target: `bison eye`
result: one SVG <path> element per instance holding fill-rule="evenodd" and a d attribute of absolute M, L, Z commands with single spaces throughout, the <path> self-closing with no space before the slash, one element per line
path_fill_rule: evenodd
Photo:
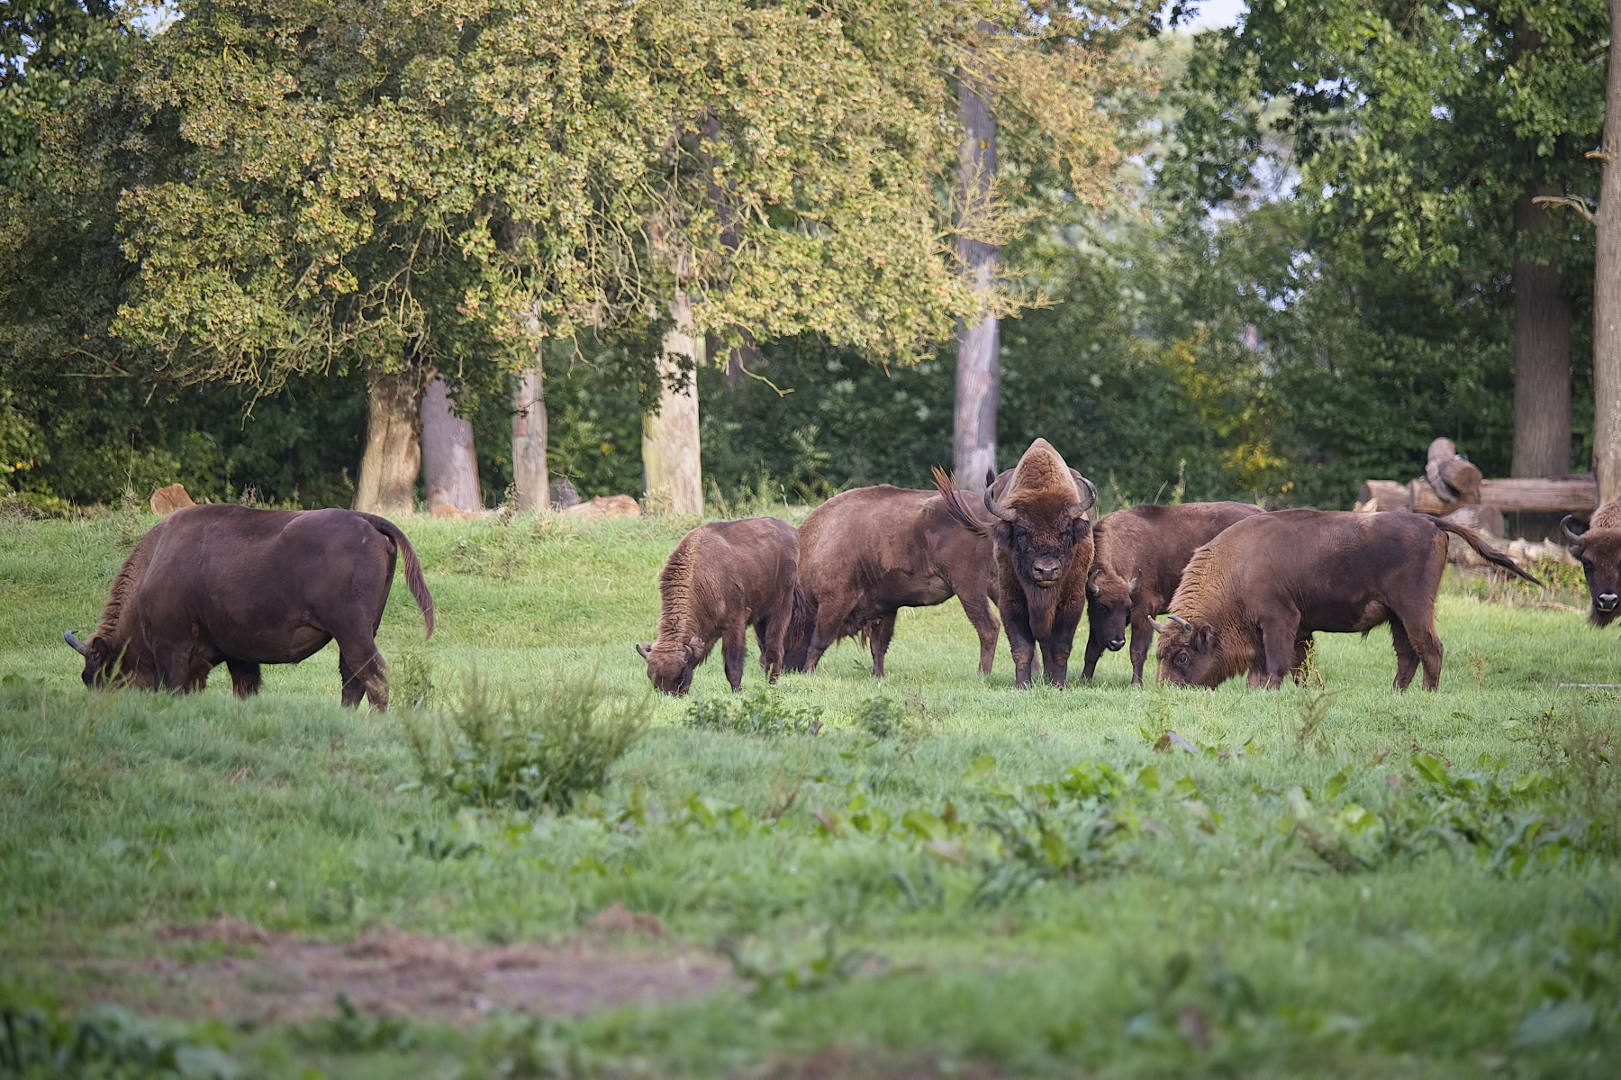
<path fill-rule="evenodd" d="M 1185 668 L 1189 665 L 1190 659 L 1189 653 L 1185 650 L 1177 653 L 1173 661 L 1174 665 L 1180 668 Z"/>

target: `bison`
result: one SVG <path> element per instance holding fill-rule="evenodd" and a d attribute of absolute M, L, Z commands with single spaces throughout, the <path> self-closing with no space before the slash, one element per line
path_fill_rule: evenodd
<path fill-rule="evenodd" d="M 959 529 L 943 499 L 934 492 L 880 485 L 841 492 L 814 510 L 800 528 L 800 583 L 805 605 L 789 646 L 788 665 L 791 670 L 814 671 L 824 652 L 837 640 L 860 633 L 870 647 L 875 677 L 883 677 L 885 656 L 893 635 L 898 608 L 936 606 L 957 595 L 980 640 L 980 674 L 991 672 L 999 627 L 988 601 L 991 576 L 990 540 Z"/>
<path fill-rule="evenodd" d="M 1015 687 L 1028 688 L 1037 642 L 1042 650 L 1044 676 L 1054 686 L 1065 687 L 1074 634 L 1085 607 L 1085 582 L 1092 563 L 1094 546 L 1087 514 L 1098 496 L 1091 482 L 1072 469 L 1045 439 L 1037 438 L 1012 470 L 994 478 L 988 476 L 982 502 L 994 523 L 988 528 L 973 516 L 943 473 L 936 476 L 937 486 L 959 526 L 991 537 L 994 555 L 994 585 L 1015 666 Z"/>
<path fill-rule="evenodd" d="M 1571 526 L 1571 517 L 1567 515 L 1560 524 L 1566 534 L 1574 543 L 1570 553 L 1580 561 L 1591 597 L 1590 622 L 1600 628 L 1607 626 L 1616 618 L 1621 597 L 1621 500 L 1615 500 L 1601 507 L 1593 513 L 1585 532 L 1577 533 Z"/>
<path fill-rule="evenodd" d="M 387 708 L 386 664 L 374 643 L 399 557 L 404 561 L 406 581 L 432 635 L 435 611 L 416 552 L 398 527 L 383 517 L 346 510 L 270 511 L 231 505 L 193 505 L 176 510 L 144 535 L 116 575 L 100 626 L 87 644 L 70 632 L 63 636 L 85 659 L 83 679 L 87 686 L 125 685 L 184 693 L 204 688 L 211 669 L 225 662 L 238 698 L 257 693 L 262 683 L 260 664 L 298 663 L 337 638 L 343 706 L 356 706 L 364 695 L 375 710 Z"/>
<path fill-rule="evenodd" d="M 1279 686 L 1283 675 L 1298 666 L 1313 632 L 1362 632 L 1389 621 L 1398 660 L 1394 688 L 1405 689 L 1422 662 L 1425 690 L 1437 689 L 1444 650 L 1434 628 L 1434 605 L 1446 562 L 1447 534 L 1458 535 L 1487 560 L 1527 580 L 1536 581 L 1470 530 L 1434 517 L 1410 513 L 1358 513 L 1294 509 L 1252 516 L 1234 524 L 1195 552 L 1172 599 L 1168 625 L 1162 627 L 1157 653 L 1160 680 L 1174 684 L 1214 687 L 1234 675 L 1251 671 L 1252 685 Z"/>
<path fill-rule="evenodd" d="M 1132 685 L 1141 685 L 1155 627 L 1153 617 L 1165 611 L 1194 550 L 1237 521 L 1264 511 L 1255 506 L 1234 502 L 1214 502 L 1169 506 L 1143 505 L 1106 514 L 1093 528 L 1095 552 L 1086 587 L 1089 631 L 1082 678 L 1090 680 L 1105 649 L 1115 652 L 1124 647 L 1126 627 L 1131 626 Z"/>
<path fill-rule="evenodd" d="M 656 641 L 635 646 L 647 663 L 647 675 L 659 692 L 682 697 L 690 688 L 695 668 L 706 659 L 717 640 L 721 641 L 726 676 L 734 692 L 741 689 L 748 628 L 754 627 L 761 652 L 760 661 L 774 684 L 782 667 L 784 641 L 795 612 L 799 541 L 793 526 L 775 518 L 765 517 L 703 525 L 687 534 L 670 555 L 660 575 L 661 608 Z"/>

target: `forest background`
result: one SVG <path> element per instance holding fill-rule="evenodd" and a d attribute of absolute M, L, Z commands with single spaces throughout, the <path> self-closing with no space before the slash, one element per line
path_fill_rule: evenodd
<path fill-rule="evenodd" d="M 1603 4 L 1514 2 L 1479 8 L 1439 3 L 1257 0 L 1234 28 L 1186 32 L 1193 6 L 1088 8 L 1088 26 L 1110 25 L 1111 74 L 1092 73 L 1112 152 L 1091 151 L 1091 181 L 1011 151 L 996 178 L 1010 207 L 1000 264 L 1010 294 L 1028 303 L 1001 321 L 998 456 L 1006 466 L 1033 437 L 1046 436 L 1114 500 L 1235 497 L 1347 508 L 1364 478 L 1413 476 L 1432 437 L 1449 436 L 1490 476 L 1585 471 L 1593 451 L 1591 195 L 1597 192 L 1610 16 Z M 271 370 L 275 343 L 239 351 L 237 367 L 184 365 L 164 328 L 185 316 L 140 305 L 163 259 L 208 261 L 227 240 L 142 195 L 199 176 L 196 115 L 175 120 L 185 52 L 217 39 L 180 36 L 134 6 L 43 0 L 1 14 L 0 140 L 5 162 L 0 244 L 0 494 L 44 513 L 118 499 L 179 480 L 197 497 L 299 506 L 350 505 L 365 441 L 368 380 L 379 371 L 365 344 L 329 339 L 325 359 Z M 922 332 L 856 342 L 847 325 L 804 317 L 777 336 L 712 333 L 698 377 L 705 489 L 715 510 L 761 497 L 808 501 L 860 484 L 926 485 L 930 466 L 951 463 L 957 341 L 941 284 L 919 282 Z M 633 317 L 593 325 L 557 319 L 541 332 L 551 476 L 570 478 L 583 496 L 642 490 L 642 417 L 658 396 L 661 311 L 626 300 Z M 500 504 L 512 482 L 513 343 L 467 315 L 467 298 L 488 285 L 443 273 L 465 322 L 438 343 L 437 365 L 474 430 L 484 505 Z M 342 24 L 347 5 L 299 1 L 272 15 L 217 2 L 167 9 L 234 42 L 253 68 L 254 19 Z M 391 49 L 451 65 L 471 46 L 426 34 Z M 908 5 L 836 4 L 846 27 L 879 26 Z M 212 85 L 224 103 L 249 92 L 213 74 L 186 84 L 193 109 Z M 1015 4 L 1028 28 L 1059 9 Z M 176 304 L 205 305 L 204 293 L 168 290 Z M 867 50 L 868 61 L 904 65 L 907 56 Z"/>

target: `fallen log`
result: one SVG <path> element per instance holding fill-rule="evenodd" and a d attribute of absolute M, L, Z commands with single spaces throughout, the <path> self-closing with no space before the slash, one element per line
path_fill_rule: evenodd
<path fill-rule="evenodd" d="M 1563 477 L 1544 477 L 1480 480 L 1478 505 L 1493 506 L 1501 513 L 1588 513 L 1597 507 L 1597 488 L 1591 473 Z M 1376 500 L 1379 511 L 1403 510 L 1440 515 L 1477 503 L 1443 500 L 1427 479 L 1417 479 L 1406 485 L 1392 481 L 1368 480 L 1362 486 L 1359 500 L 1363 505 Z"/>
<path fill-rule="evenodd" d="M 1474 502 L 1478 497 L 1482 476 L 1479 469 L 1466 459 L 1458 456 L 1452 440 L 1439 438 L 1432 442 L 1427 455 L 1425 478 L 1443 502 Z"/>

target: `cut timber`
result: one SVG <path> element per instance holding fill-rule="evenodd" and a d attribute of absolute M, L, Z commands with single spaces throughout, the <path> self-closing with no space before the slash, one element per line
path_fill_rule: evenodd
<path fill-rule="evenodd" d="M 1597 507 L 1597 486 L 1591 473 L 1562 477 L 1532 477 L 1481 481 L 1480 502 L 1498 507 L 1506 513 L 1565 513 L 1590 512 Z"/>
<path fill-rule="evenodd" d="M 1482 532 L 1494 537 L 1504 536 L 1504 520 L 1502 512 L 1494 506 L 1482 504 L 1468 504 L 1442 516 L 1445 521 Z"/>
<path fill-rule="evenodd" d="M 149 502 L 153 513 L 158 516 L 164 516 L 178 509 L 195 504 L 181 483 L 177 482 L 154 491 Z"/>
<path fill-rule="evenodd" d="M 1589 512 L 1596 508 L 1596 485 L 1590 473 L 1563 477 L 1484 479 L 1480 481 L 1478 503 L 1494 507 L 1502 513 L 1570 513 Z M 1383 480 L 1369 480 L 1362 485 L 1359 501 L 1365 505 L 1375 499 L 1379 511 L 1406 510 L 1434 514 L 1443 514 L 1471 504 L 1442 500 L 1427 480 L 1419 479 L 1409 485 Z"/>
<path fill-rule="evenodd" d="M 1427 457 L 1425 477 L 1442 501 L 1467 503 L 1476 501 L 1482 476 L 1478 468 L 1465 459 L 1458 456 L 1453 441 L 1439 437 L 1431 443 Z"/>

